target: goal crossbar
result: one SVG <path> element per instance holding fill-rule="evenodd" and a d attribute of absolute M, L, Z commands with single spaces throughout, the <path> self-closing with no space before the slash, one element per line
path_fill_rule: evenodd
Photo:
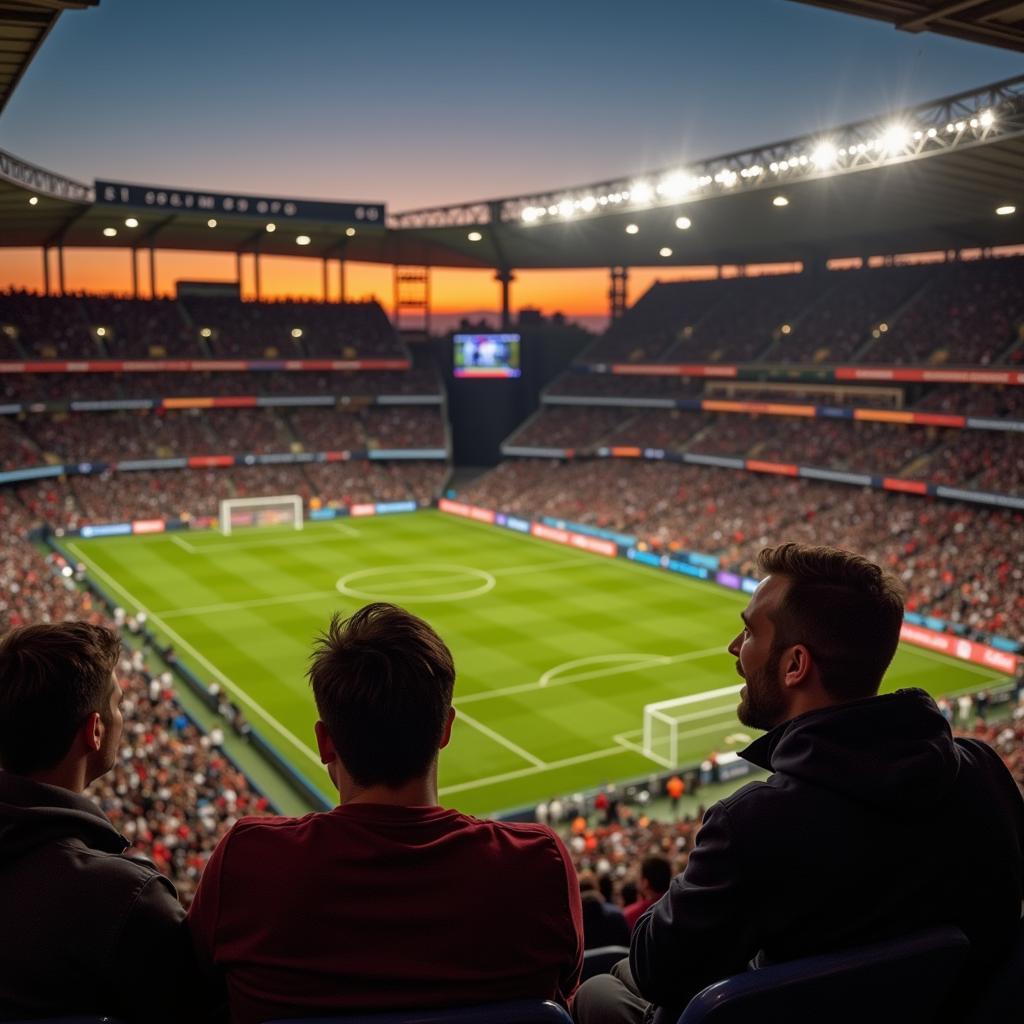
<path fill-rule="evenodd" d="M 643 709 L 642 751 L 646 757 L 666 768 L 676 768 L 679 763 L 679 753 L 680 725 L 692 719 L 712 717 L 726 713 L 727 709 L 710 709 L 689 714 L 681 718 L 670 712 L 706 701 L 733 695 L 741 691 L 743 683 L 647 704 Z"/>
<path fill-rule="evenodd" d="M 293 529 L 303 530 L 303 504 L 300 494 L 222 499 L 219 506 L 219 523 L 221 532 L 228 537 L 232 531 L 232 515 L 236 510 L 247 509 L 255 510 L 257 514 L 260 509 L 287 508 L 291 511 Z"/>

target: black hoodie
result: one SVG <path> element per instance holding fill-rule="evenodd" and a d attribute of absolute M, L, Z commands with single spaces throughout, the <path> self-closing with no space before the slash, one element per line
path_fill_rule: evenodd
<path fill-rule="evenodd" d="M 923 690 L 911 689 L 809 712 L 771 730 L 743 751 L 744 758 L 775 773 L 766 781 L 749 784 L 708 810 L 685 872 L 673 880 L 670 891 L 639 921 L 632 939 L 631 968 L 641 994 L 655 1004 L 678 1009 L 707 984 L 743 971 L 751 960 L 775 963 L 903 934 L 938 924 L 956 924 L 970 939 L 972 964 L 981 964 L 1012 940 L 1020 916 L 1024 873 L 1024 800 L 996 752 L 980 741 L 954 738 L 932 699 Z"/>
<path fill-rule="evenodd" d="M 128 844 L 92 801 L 73 792 L 0 771 L 0 1018 L 81 1013 L 112 1014 L 125 1019 L 152 1020 L 181 1019 L 182 1012 L 196 1013 L 195 969 L 181 907 L 172 884 L 149 863 L 121 856 Z"/>

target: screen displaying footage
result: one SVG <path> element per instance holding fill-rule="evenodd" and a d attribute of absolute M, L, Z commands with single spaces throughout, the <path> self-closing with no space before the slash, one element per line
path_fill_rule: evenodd
<path fill-rule="evenodd" d="M 521 375 L 520 360 L 520 336 L 516 334 L 456 334 L 453 339 L 454 345 L 454 376 L 461 378 L 516 378 Z"/>

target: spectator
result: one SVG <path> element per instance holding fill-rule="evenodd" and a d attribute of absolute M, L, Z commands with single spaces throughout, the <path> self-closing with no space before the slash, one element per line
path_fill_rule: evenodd
<path fill-rule="evenodd" d="M 627 922 L 622 909 L 603 896 L 597 879 L 593 872 L 588 871 L 580 873 L 579 882 L 581 892 L 584 945 L 585 950 L 611 946 L 629 946 L 630 928 Z"/>
<path fill-rule="evenodd" d="M 80 1012 L 109 1013 L 131 1020 L 176 1020 L 199 1013 L 198 973 L 175 889 L 150 863 L 123 856 L 128 844 L 93 801 L 82 794 L 86 786 L 115 767 L 122 739 L 122 692 L 114 673 L 121 645 L 115 633 L 104 627 L 81 622 L 26 626 L 8 633 L 0 644 L 0 876 L 0 901 L 4 907 L 7 939 L 0 963 L 0 1016 L 52 1016 Z M 175 982 L 154 1001 L 154 988 L 169 975 Z"/>
<path fill-rule="evenodd" d="M 373 603 L 343 622 L 336 616 L 315 649 L 309 673 L 320 718 L 315 727 L 320 756 L 342 800 L 336 810 L 295 819 L 243 819 L 224 839 L 207 865 L 188 918 L 202 964 L 226 981 L 234 1022 L 256 1024 L 270 1018 L 334 1013 L 351 1008 L 416 1008 L 527 997 L 569 999 L 580 977 L 583 947 L 579 887 L 567 852 L 546 826 L 481 821 L 437 806 L 437 756 L 451 736 L 454 669 L 449 649 L 425 622 L 391 605 Z"/>
<path fill-rule="evenodd" d="M 832 549 L 789 544 L 762 552 L 760 563 L 767 576 L 743 614 L 744 628 L 728 647 L 745 682 L 737 713 L 742 723 L 769 731 L 745 750 L 745 758 L 775 773 L 765 782 L 752 783 L 708 810 L 685 871 L 635 927 L 629 961 L 582 987 L 573 1009 L 581 1022 L 640 1021 L 652 1002 L 676 1014 L 704 985 L 745 970 L 749 962 L 788 960 L 944 922 L 962 927 L 972 944 L 964 992 L 1016 934 L 1020 916 L 1024 854 L 1024 800 L 998 755 L 982 742 L 954 738 L 932 700 L 918 689 L 874 696 L 898 643 L 903 607 L 897 582 L 864 558 Z M 952 848 L 947 830 L 952 819 L 971 840 Z"/>
<path fill-rule="evenodd" d="M 634 930 L 639 919 L 668 890 L 672 876 L 672 867 L 667 859 L 656 854 L 643 858 L 638 885 L 639 899 L 624 908 L 624 915 L 631 932 Z"/>

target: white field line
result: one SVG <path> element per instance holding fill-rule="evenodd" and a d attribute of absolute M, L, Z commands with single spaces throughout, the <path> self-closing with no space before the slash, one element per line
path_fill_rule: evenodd
<path fill-rule="evenodd" d="M 358 537 L 361 535 L 359 530 L 356 529 L 345 523 L 336 521 L 331 524 L 333 529 L 349 537 Z"/>
<path fill-rule="evenodd" d="M 523 759 L 529 762 L 537 768 L 543 769 L 548 767 L 546 763 L 499 733 L 459 709 L 456 717 L 462 719 L 468 725 Z"/>
<path fill-rule="evenodd" d="M 572 765 L 623 754 L 628 752 L 623 746 L 616 746 L 547 763 L 542 766 L 537 766 L 510 771 L 501 774 L 442 787 L 439 791 L 440 797 L 497 783 L 529 776 L 543 772 L 555 770 Z"/>
<path fill-rule="evenodd" d="M 323 599 L 336 596 L 338 592 L 334 588 L 330 590 L 309 592 L 272 597 L 258 598 L 234 602 L 221 603 L 182 609 L 173 609 L 161 612 L 154 612 L 149 614 L 159 615 L 163 618 L 172 618 L 192 616 L 290 603 L 299 603 L 309 600 Z"/>
<path fill-rule="evenodd" d="M 248 707 L 276 730 L 279 735 L 287 740 L 308 759 L 320 768 L 321 764 L 319 756 L 307 745 L 252 698 L 191 644 L 163 622 L 159 615 L 152 612 L 111 576 L 87 557 L 76 544 L 72 543 L 67 546 L 84 562 L 90 567 L 90 571 L 105 581 L 107 585 L 118 592 L 139 611 L 143 612 L 182 649 L 189 652 L 196 660 L 243 704 Z"/>
<path fill-rule="evenodd" d="M 216 555 L 228 554 L 242 550 L 257 549 L 279 547 L 285 544 L 289 546 L 316 544 L 324 544 L 339 543 L 348 538 L 344 536 L 332 536 L 319 533 L 311 536 L 295 537 L 289 534 L 287 540 L 280 538 L 237 542 L 231 538 L 224 538 L 215 543 L 204 543 L 193 545 L 194 553 L 206 557 Z"/>
<path fill-rule="evenodd" d="M 695 660 L 724 652 L 724 647 L 717 646 L 712 648 L 671 656 L 651 655 L 648 660 L 626 665 L 615 665 L 563 677 L 559 677 L 549 681 L 543 688 L 540 680 L 471 694 L 458 698 L 455 703 L 458 708 L 466 704 L 544 688 L 549 690 L 555 687 L 630 671 L 637 671 Z M 699 699 L 701 695 L 694 695 Z"/>
<path fill-rule="evenodd" d="M 668 758 L 644 750 L 642 746 L 633 742 L 625 737 L 636 734 L 634 733 L 623 733 L 614 735 L 612 739 L 624 749 L 638 754 L 660 765 L 665 768 L 670 769 L 675 767 Z M 638 731 L 642 733 L 642 729 Z"/>
<path fill-rule="evenodd" d="M 188 553 L 193 554 L 199 553 L 197 548 L 196 548 L 190 543 L 179 536 L 177 532 L 171 532 L 169 535 L 173 543 L 180 548 Z"/>
<path fill-rule="evenodd" d="M 500 577 L 522 575 L 547 571 L 556 571 L 566 569 L 577 568 L 593 564 L 578 558 L 559 561 L 529 564 L 502 569 L 492 570 L 489 575 Z"/>

